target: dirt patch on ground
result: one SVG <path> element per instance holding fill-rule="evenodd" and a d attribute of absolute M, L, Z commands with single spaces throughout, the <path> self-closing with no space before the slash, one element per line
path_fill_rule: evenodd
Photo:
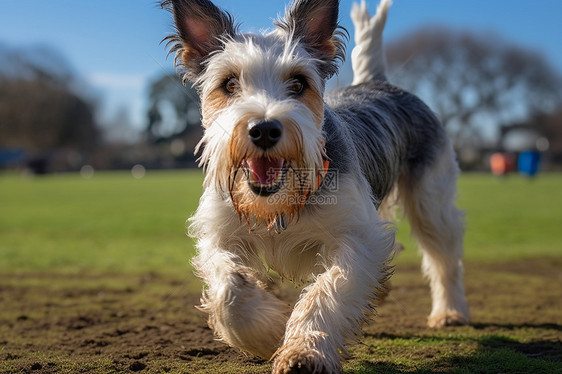
<path fill-rule="evenodd" d="M 263 361 L 249 358 L 215 340 L 202 314 L 193 307 L 199 302 L 197 293 L 192 291 L 194 278 L 180 280 L 148 274 L 140 276 L 99 275 L 93 276 L 68 276 L 41 274 L 29 274 L 21 276 L 0 277 L 0 303 L 4 306 L 0 316 L 0 358 L 7 372 L 15 371 L 39 373 L 54 373 L 64 370 L 75 371 L 124 372 L 156 371 L 166 372 L 180 368 L 187 369 L 201 365 L 207 360 L 215 364 L 223 362 L 239 362 L 250 367 L 264 365 Z"/>
<path fill-rule="evenodd" d="M 0 372 L 46 373 L 71 372 L 241 372 L 263 373 L 271 370 L 268 362 L 247 356 L 215 340 L 205 321 L 205 316 L 193 307 L 199 303 L 198 281 L 192 277 L 182 279 L 152 274 L 133 276 L 111 274 L 83 275 L 26 274 L 20 275 L 0 276 Z M 438 365 L 442 371 L 452 371 L 468 359 L 483 360 L 478 353 L 505 350 L 523 355 L 530 360 L 562 361 L 562 296 L 562 261 L 558 259 L 543 259 L 496 265 L 467 264 L 466 282 L 473 319 L 473 325 L 437 332 L 425 328 L 425 319 L 430 306 L 428 290 L 417 268 L 412 266 L 398 266 L 389 298 L 379 309 L 379 316 L 364 329 L 366 336 L 352 351 L 354 358 L 346 366 L 346 370 L 352 372 L 358 367 L 365 372 L 377 371 L 394 372 L 412 371 L 411 366 L 394 363 L 392 356 L 407 353 L 408 359 L 432 370 Z M 450 350 L 461 353 L 456 357 L 449 354 Z"/>

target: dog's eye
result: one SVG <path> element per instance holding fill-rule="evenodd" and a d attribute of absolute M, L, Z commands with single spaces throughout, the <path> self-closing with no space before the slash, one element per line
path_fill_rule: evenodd
<path fill-rule="evenodd" d="M 227 79 L 226 79 L 223 84 L 224 89 L 229 93 L 233 94 L 239 91 L 240 87 L 239 80 L 235 77 L 231 77 Z"/>
<path fill-rule="evenodd" d="M 291 94 L 297 96 L 301 94 L 304 90 L 306 85 L 306 81 L 304 77 L 299 75 L 298 75 L 294 77 L 287 83 L 289 83 L 289 87 L 288 87 Z"/>

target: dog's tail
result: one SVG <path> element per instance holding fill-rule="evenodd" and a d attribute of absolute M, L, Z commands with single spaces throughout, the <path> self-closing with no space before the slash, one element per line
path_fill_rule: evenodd
<path fill-rule="evenodd" d="M 361 0 L 361 4 L 354 3 L 351 12 L 351 16 L 355 29 L 355 41 L 356 45 L 352 52 L 351 58 L 354 77 L 352 85 L 355 85 L 373 80 L 387 81 L 386 73 L 387 65 L 382 40 L 382 33 L 386 22 L 387 12 L 392 3 L 392 0 L 382 0 L 378 6 L 375 16 L 370 17 L 365 0 Z"/>

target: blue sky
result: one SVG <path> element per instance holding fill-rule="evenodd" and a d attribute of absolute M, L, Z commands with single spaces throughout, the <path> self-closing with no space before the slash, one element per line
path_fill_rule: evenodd
<path fill-rule="evenodd" d="M 146 93 L 149 82 L 172 68 L 172 58 L 166 59 L 166 53 L 159 41 L 171 31 L 171 16 L 159 8 L 157 1 L 149 0 L 0 0 L 0 44 L 23 47 L 35 44 L 46 44 L 52 46 L 65 56 L 75 71 L 84 78 L 96 91 L 101 103 L 101 119 L 109 118 L 119 110 L 126 108 L 135 127 L 139 128 L 144 125 L 144 113 L 146 106 Z M 397 38 L 421 26 L 430 25 L 443 25 L 458 29 L 489 33 L 509 41 L 535 50 L 543 54 L 558 70 L 562 72 L 562 0 L 469 0 L 394 0 L 385 31 L 385 37 L 387 41 Z M 289 1 L 285 0 L 215 0 L 217 5 L 231 12 L 241 22 L 243 31 L 257 32 L 271 27 L 271 22 Z M 341 0 L 340 20 L 343 26 L 352 30 L 349 14 L 352 0 Z M 349 67 L 347 63 L 342 70 L 341 81 L 345 83 L 349 79 Z M 378 2 L 368 0 L 369 8 L 373 13 Z"/>

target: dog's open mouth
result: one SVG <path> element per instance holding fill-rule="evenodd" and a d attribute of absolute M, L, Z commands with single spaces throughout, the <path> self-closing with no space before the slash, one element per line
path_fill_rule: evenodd
<path fill-rule="evenodd" d="M 277 192 L 282 187 L 285 171 L 285 159 L 280 158 L 256 157 L 258 158 L 250 158 L 246 160 L 245 165 L 246 174 L 248 179 L 248 183 L 253 192 L 262 196 L 268 196 Z"/>

